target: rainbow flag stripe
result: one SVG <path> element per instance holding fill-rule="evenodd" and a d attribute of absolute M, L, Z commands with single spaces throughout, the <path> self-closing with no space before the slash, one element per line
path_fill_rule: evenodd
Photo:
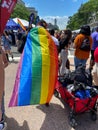
<path fill-rule="evenodd" d="M 26 28 L 25 27 L 19 19 L 17 19 L 18 23 L 23 30 L 26 31 Z"/>
<path fill-rule="evenodd" d="M 36 27 L 32 29 L 31 30 L 27 37 L 27 39 L 24 50 L 22 54 L 21 59 L 19 63 L 18 69 L 17 71 L 15 83 L 13 91 L 9 105 L 9 107 L 17 106 L 21 106 L 37 104 L 42 104 L 49 103 L 53 95 L 55 86 L 57 80 L 58 68 L 58 61 L 57 50 L 55 45 L 49 33 L 42 27 Z"/>

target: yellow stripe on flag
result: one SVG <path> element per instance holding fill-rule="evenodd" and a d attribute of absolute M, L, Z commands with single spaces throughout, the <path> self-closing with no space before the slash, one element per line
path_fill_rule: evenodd
<path fill-rule="evenodd" d="M 46 103 L 49 89 L 49 80 L 50 66 L 50 62 L 49 51 L 48 44 L 48 40 L 46 32 L 46 30 L 42 28 L 40 29 L 39 30 L 39 34 L 43 34 L 44 35 L 40 35 L 39 38 L 41 47 L 42 57 L 42 78 L 41 91 L 40 104 L 45 103 Z"/>

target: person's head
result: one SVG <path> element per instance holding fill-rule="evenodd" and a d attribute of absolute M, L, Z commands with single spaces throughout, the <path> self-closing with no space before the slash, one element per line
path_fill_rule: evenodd
<path fill-rule="evenodd" d="M 91 32 L 90 27 L 89 25 L 83 25 L 80 30 L 80 33 L 86 35 L 90 36 Z"/>
<path fill-rule="evenodd" d="M 53 36 L 54 36 L 55 31 L 56 30 L 52 29 L 48 31 L 50 32 L 49 33 Z"/>
<path fill-rule="evenodd" d="M 66 29 L 65 31 L 64 29 L 64 34 L 70 39 L 72 36 L 72 31 L 70 29 Z"/>
<path fill-rule="evenodd" d="M 45 28 L 46 30 L 47 26 L 46 20 L 45 22 L 42 18 L 37 24 L 37 26 L 41 26 Z"/>
<path fill-rule="evenodd" d="M 65 29 L 67 30 L 62 30 L 61 35 L 61 39 L 64 38 L 62 39 L 66 39 L 70 40 L 72 36 L 72 31 L 69 29 Z"/>
<path fill-rule="evenodd" d="M 70 39 L 71 40 L 72 33 L 71 30 L 67 29 L 68 30 L 63 30 L 61 34 L 60 43 L 61 45 L 59 46 L 61 46 L 59 51 L 60 53 L 61 49 L 68 48 L 69 48 L 69 47 L 71 43 Z"/>

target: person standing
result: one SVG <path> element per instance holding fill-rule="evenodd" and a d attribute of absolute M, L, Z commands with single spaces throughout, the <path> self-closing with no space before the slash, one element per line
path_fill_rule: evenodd
<path fill-rule="evenodd" d="M 8 65 L 8 62 L 6 58 L 6 56 L 1 46 L 1 39 L 0 42 L 0 130 L 6 130 L 7 126 L 7 125 L 4 121 L 4 111 L 5 113 L 4 108 L 4 90 L 5 76 L 5 70 L 4 72 L 5 67 L 9 66 Z"/>
<path fill-rule="evenodd" d="M 9 62 L 9 56 L 10 54 L 13 60 L 13 55 L 11 51 L 11 47 L 10 43 L 12 42 L 12 38 L 11 37 L 7 31 L 4 31 L 3 34 L 2 38 L 3 42 L 3 46 L 6 54 L 7 59 Z"/>
<path fill-rule="evenodd" d="M 67 29 L 67 30 L 62 31 L 61 38 L 59 44 L 59 56 L 60 70 L 59 72 L 62 77 L 70 68 L 70 63 L 68 57 L 68 50 L 70 46 L 71 43 L 70 42 L 72 34 L 71 30 Z"/>
<path fill-rule="evenodd" d="M 75 70 L 79 65 L 80 64 L 81 64 L 85 66 L 86 66 L 86 63 L 90 55 L 90 51 L 92 46 L 92 41 L 93 43 L 92 37 L 89 35 L 91 35 L 90 26 L 88 25 L 83 25 L 80 30 L 80 32 L 76 37 L 74 41 L 74 43 L 73 47 L 75 48 L 74 56 L 74 60 Z M 89 51 L 81 50 L 80 48 L 82 44 L 82 43 L 85 38 L 88 38 L 89 39 L 90 49 Z"/>
<path fill-rule="evenodd" d="M 93 40 L 93 42 L 91 50 L 91 54 L 90 65 L 91 70 L 94 64 L 94 52 L 95 50 L 98 46 L 98 28 L 97 26 L 94 32 L 92 32 L 91 36 Z"/>

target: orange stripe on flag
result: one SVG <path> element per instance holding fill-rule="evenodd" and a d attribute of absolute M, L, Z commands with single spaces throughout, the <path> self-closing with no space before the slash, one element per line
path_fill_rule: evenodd
<path fill-rule="evenodd" d="M 17 19 L 19 24 L 22 28 L 22 29 L 26 31 L 26 29 L 22 23 L 19 19 Z"/>

